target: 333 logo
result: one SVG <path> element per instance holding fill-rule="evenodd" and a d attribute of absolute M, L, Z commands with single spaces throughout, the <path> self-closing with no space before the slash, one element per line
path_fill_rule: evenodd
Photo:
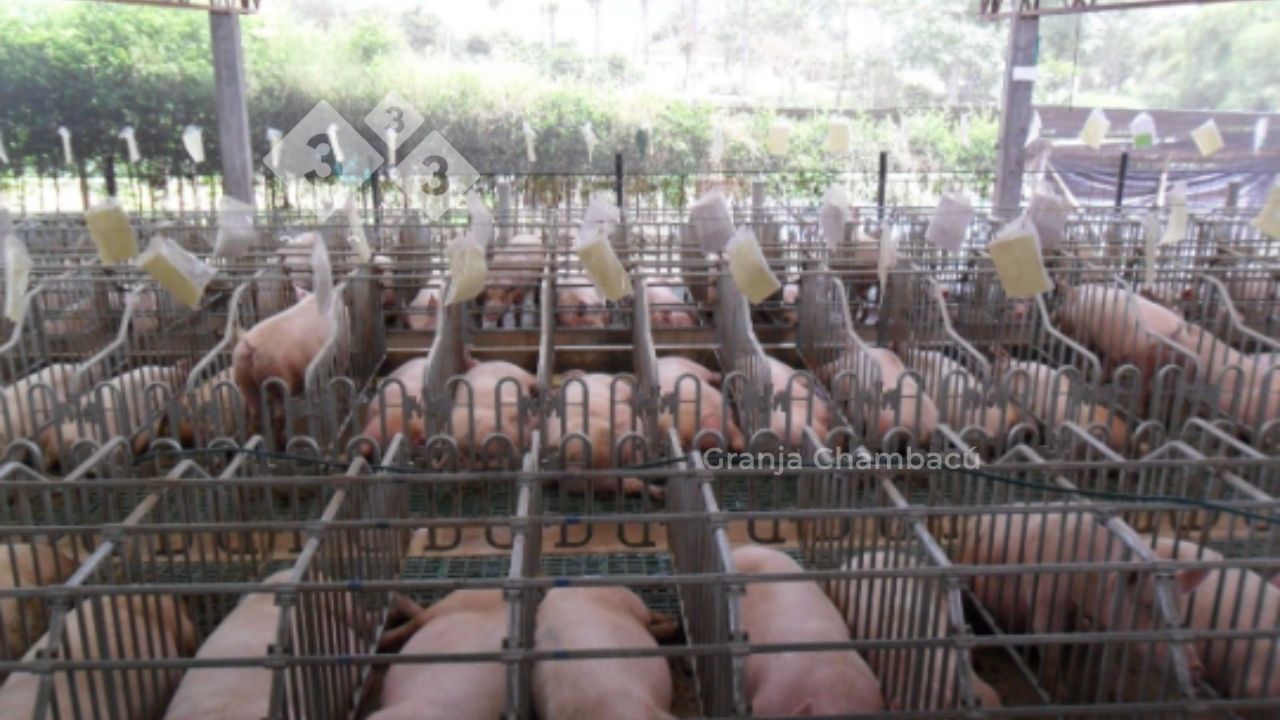
<path fill-rule="evenodd" d="M 322 221 L 334 212 L 386 162 L 382 155 L 328 103 L 321 101 L 262 160 L 275 175 L 285 178 L 298 178 L 311 183 L 329 183 L 333 188 L 333 204 L 316 210 Z M 429 219 L 436 219 L 461 203 L 466 193 L 479 178 L 479 173 L 440 133 L 433 131 L 397 164 L 391 175 L 393 181 Z M 422 126 L 425 118 L 398 94 L 392 92 L 364 118 L 365 125 L 386 142 L 392 154 Z"/>

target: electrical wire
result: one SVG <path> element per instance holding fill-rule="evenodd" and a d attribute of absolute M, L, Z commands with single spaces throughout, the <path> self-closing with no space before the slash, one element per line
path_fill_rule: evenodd
<path fill-rule="evenodd" d="M 1280 524 L 1280 516 L 1261 514 L 1206 500 L 1173 495 L 1127 493 L 1115 491 L 1066 487 L 1005 476 L 986 471 L 962 467 L 951 471 L 1012 486 L 1059 494 L 1124 502 L 1153 503 L 1165 503 L 1218 512 L 1236 516 L 1255 522 L 1271 525 Z M 236 453 L 260 458 L 311 463 L 332 468 L 345 469 L 350 464 L 294 453 L 231 447 L 219 448 L 185 449 L 181 451 L 155 451 L 136 458 L 134 465 L 138 465 L 148 460 L 168 457 L 185 458 L 198 455 Z M 680 455 L 649 462 L 618 467 L 619 471 L 651 469 L 692 461 L 691 455 Z M 419 468 L 386 464 L 369 463 L 372 470 L 407 475 L 428 476 L 432 473 Z M 809 469 L 832 469 L 811 463 L 802 463 L 797 467 Z"/>

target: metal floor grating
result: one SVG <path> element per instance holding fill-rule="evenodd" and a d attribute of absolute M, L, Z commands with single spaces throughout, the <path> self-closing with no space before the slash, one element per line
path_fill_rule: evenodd
<path fill-rule="evenodd" d="M 295 559 L 287 558 L 255 563 L 251 562 L 158 562 L 145 564 L 140 567 L 140 575 L 150 583 L 163 584 L 223 584 L 261 581 L 278 571 L 290 568 L 294 565 Z M 180 595 L 185 601 L 202 638 L 207 637 L 241 600 L 243 596 L 217 592 L 198 595 Z"/>
<path fill-rule="evenodd" d="M 434 490 L 434 503 L 427 486 L 420 483 L 411 486 L 409 494 L 409 512 L 411 517 L 503 517 L 514 515 L 513 485 L 509 481 L 479 484 L 471 483 L 464 484 L 460 497 L 457 483 L 443 483 Z"/>
<path fill-rule="evenodd" d="M 798 486 L 795 478 L 762 477 L 764 478 L 732 478 L 717 480 L 715 484 L 716 497 L 722 509 L 727 511 L 768 510 L 794 508 L 798 506 Z"/>
<path fill-rule="evenodd" d="M 578 577 L 600 575 L 660 576 L 673 574 L 672 558 L 669 553 L 609 553 L 582 555 L 572 554 L 555 554 L 543 556 L 541 562 L 543 575 L 557 577 Z M 406 580 L 488 578 L 505 577 L 510 570 L 510 558 L 506 555 L 489 556 L 431 557 L 414 557 L 407 560 L 400 579 Z M 635 589 L 651 610 L 679 617 L 679 600 L 675 587 L 640 587 Z M 424 606 L 446 595 L 447 590 L 409 594 L 414 601 Z"/>

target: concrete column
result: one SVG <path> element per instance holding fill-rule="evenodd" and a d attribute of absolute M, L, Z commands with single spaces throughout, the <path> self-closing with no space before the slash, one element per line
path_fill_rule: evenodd
<path fill-rule="evenodd" d="M 254 205 L 253 182 L 253 160 L 251 156 L 250 134 L 247 113 L 246 88 L 239 18 L 236 13 L 210 12 L 211 42 L 215 74 L 215 96 L 220 149 L 222 160 L 223 188 L 226 195 Z"/>
<path fill-rule="evenodd" d="M 1038 16 L 1018 16 L 1011 20 L 1010 35 L 1004 79 L 998 150 L 996 187 L 993 204 L 999 215 L 1007 217 L 1014 215 L 1020 206 L 1026 155 L 1026 139 L 1033 113 L 1032 105 L 1034 82 L 1027 80 L 1014 80 L 1015 69 L 1021 67 L 1034 68 L 1037 60 L 1038 38 Z"/>

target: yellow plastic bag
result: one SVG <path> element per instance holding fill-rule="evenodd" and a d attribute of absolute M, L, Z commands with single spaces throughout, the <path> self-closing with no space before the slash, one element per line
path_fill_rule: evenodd
<path fill-rule="evenodd" d="M 136 233 L 124 211 L 114 199 L 110 199 L 90 208 L 86 215 L 86 225 L 103 263 L 110 265 L 126 262 L 138 256 L 138 242 Z"/>
<path fill-rule="evenodd" d="M 1269 191 L 1268 198 L 1258 216 L 1252 221 L 1252 225 L 1260 231 L 1273 238 L 1280 240 L 1280 179 Z"/>
<path fill-rule="evenodd" d="M 1079 136 L 1081 141 L 1090 148 L 1096 150 L 1101 148 L 1105 140 L 1110 127 L 1110 122 L 1101 108 L 1095 108 L 1086 119 Z"/>
<path fill-rule="evenodd" d="M 152 239 L 146 251 L 139 256 L 137 264 L 185 306 L 192 309 L 198 308 L 205 288 L 217 273 L 216 269 L 204 262 L 169 238 L 158 236 Z M 317 243 L 321 248 L 324 243 Z"/>
<path fill-rule="evenodd" d="M 744 228 L 737 231 L 726 247 L 726 253 L 729 261 L 731 274 L 735 284 L 752 304 L 758 304 L 776 292 L 782 287 L 780 282 L 769 267 L 754 234 L 749 230 Z"/>
<path fill-rule="evenodd" d="M 1038 235 L 1035 226 L 1024 214 L 1004 227 L 988 245 L 988 252 L 995 267 L 1006 296 L 1011 299 L 1029 299 L 1050 290 L 1054 287 L 1044 266 Z"/>
<path fill-rule="evenodd" d="M 1211 118 L 1191 132 L 1191 136 L 1202 156 L 1207 157 L 1213 155 L 1224 146 L 1224 141 L 1215 121 Z"/>
<path fill-rule="evenodd" d="M 829 121 L 826 142 L 826 148 L 829 153 L 840 155 L 846 154 L 850 151 L 851 128 L 849 121 L 843 118 L 833 118 Z"/>
<path fill-rule="evenodd" d="M 632 294 L 633 290 L 630 278 L 608 239 L 619 221 L 619 209 L 601 198 L 592 198 L 578 232 L 575 248 L 587 274 L 607 300 L 615 301 Z"/>
<path fill-rule="evenodd" d="M 769 128 L 766 145 L 767 150 L 769 155 L 776 156 L 784 156 L 788 153 L 791 134 L 791 124 L 785 120 L 780 119 L 775 121 Z"/>

